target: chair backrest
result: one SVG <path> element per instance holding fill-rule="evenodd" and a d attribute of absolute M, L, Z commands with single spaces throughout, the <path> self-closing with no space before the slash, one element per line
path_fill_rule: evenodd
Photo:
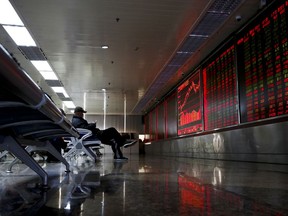
<path fill-rule="evenodd" d="M 79 134 L 72 124 L 50 98 L 14 60 L 4 47 L 0 45 L 0 114 L 0 134 L 24 137 L 28 139 L 42 140 L 44 141 L 55 137 L 59 137 L 67 135 L 69 136 L 79 137 Z"/>

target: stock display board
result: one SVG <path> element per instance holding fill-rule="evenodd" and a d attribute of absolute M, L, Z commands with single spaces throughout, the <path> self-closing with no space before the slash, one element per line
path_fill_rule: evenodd
<path fill-rule="evenodd" d="M 158 105 L 156 109 L 157 109 L 157 140 L 160 139 L 164 139 L 165 137 L 165 131 L 166 133 L 165 128 L 165 103 L 162 103 Z"/>
<path fill-rule="evenodd" d="M 288 18 L 287 14 L 288 6 L 288 1 L 275 1 L 273 5 L 258 17 L 240 32 L 237 39 L 237 58 L 239 81 L 240 110 L 241 122 L 249 122 L 288 114 L 288 46 L 287 42 L 288 30 Z"/>
<path fill-rule="evenodd" d="M 288 0 L 275 0 L 254 19 L 237 33 L 230 42 L 223 44 L 222 48 L 215 52 L 216 53 L 203 64 L 199 65 L 202 69 L 191 76 L 177 88 L 177 97 L 174 91 L 172 100 L 165 99 L 165 138 L 174 137 L 178 135 L 188 134 L 233 126 L 243 123 L 254 122 L 258 120 L 268 119 L 288 114 L 288 11 Z M 240 113 L 240 122 L 237 120 Z M 174 126 L 174 122 L 179 122 Z M 237 89 L 239 94 L 239 100 L 238 98 Z M 238 106 L 240 109 L 238 113 Z"/>
<path fill-rule="evenodd" d="M 176 91 L 172 91 L 174 92 L 165 100 L 166 107 L 165 112 L 166 119 L 165 117 L 165 138 L 169 138 L 176 137 L 177 135 L 177 95 L 176 97 L 177 92 Z"/>
<path fill-rule="evenodd" d="M 200 72 L 198 71 L 194 74 L 188 79 L 178 87 L 177 92 L 178 115 L 178 135 L 182 135 L 200 131 L 202 131 L 202 119 L 200 103 Z"/>
<path fill-rule="evenodd" d="M 225 44 L 229 46 L 224 47 L 205 64 L 203 68 L 203 92 L 204 126 L 204 130 L 210 130 L 229 126 L 238 124 L 237 103 L 236 73 L 235 62 L 235 46 L 230 44 Z"/>

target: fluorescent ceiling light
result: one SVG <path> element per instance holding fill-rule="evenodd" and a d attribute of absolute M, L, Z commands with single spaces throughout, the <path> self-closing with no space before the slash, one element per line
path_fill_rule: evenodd
<path fill-rule="evenodd" d="M 101 48 L 104 49 L 108 49 L 109 48 L 108 45 L 102 45 Z"/>
<path fill-rule="evenodd" d="M 51 72 L 45 71 L 40 71 L 40 73 L 43 77 L 45 80 L 58 80 L 58 78 L 54 72 L 52 70 Z"/>
<path fill-rule="evenodd" d="M 31 62 L 38 71 L 48 71 L 46 72 L 50 71 L 53 71 L 48 62 L 49 61 L 38 61 L 35 60 L 31 61 Z"/>
<path fill-rule="evenodd" d="M 195 34 L 191 34 L 188 36 L 193 37 L 197 37 L 204 38 L 208 38 L 209 36 L 210 35 L 205 35 Z"/>
<path fill-rule="evenodd" d="M 65 87 L 51 87 L 55 93 L 62 93 L 66 98 L 70 98 L 69 97 L 65 89 L 63 88 Z"/>
<path fill-rule="evenodd" d="M 177 51 L 177 54 L 192 54 L 192 52 L 182 51 Z"/>
<path fill-rule="evenodd" d="M 24 25 L 17 13 L 14 9 L 9 0 L 0 0 L 0 24 L 7 25 L 13 25 L 24 26 Z"/>
<path fill-rule="evenodd" d="M 11 26 L 7 26 L 3 25 L 4 28 L 13 40 L 18 46 L 36 46 L 36 44 L 32 37 L 31 36 L 26 28 L 27 27 Z"/>
<path fill-rule="evenodd" d="M 50 66 L 48 62 L 49 61 L 40 61 L 34 60 L 30 62 L 34 65 L 34 66 L 46 80 L 58 80 L 58 78 L 55 73 Z"/>
<path fill-rule="evenodd" d="M 63 101 L 64 105 L 69 109 L 74 109 L 76 107 L 74 103 L 72 102 L 74 101 Z"/>

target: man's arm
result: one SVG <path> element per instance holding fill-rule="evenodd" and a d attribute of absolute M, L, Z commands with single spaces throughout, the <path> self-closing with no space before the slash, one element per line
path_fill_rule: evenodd
<path fill-rule="evenodd" d="M 89 129 L 89 125 L 87 121 L 84 119 L 79 118 L 77 117 L 73 117 L 72 120 L 72 125 L 76 128 L 80 128 Z"/>
<path fill-rule="evenodd" d="M 88 123 L 85 119 L 81 118 L 83 119 L 75 117 L 74 117 L 72 119 L 72 125 L 76 128 L 82 128 L 86 129 L 91 130 L 93 134 L 96 134 L 99 130 L 100 129 L 96 128 L 96 123 Z"/>
<path fill-rule="evenodd" d="M 91 131 L 95 130 L 96 126 L 96 123 L 89 123 L 86 127 L 86 129 L 93 130 Z"/>

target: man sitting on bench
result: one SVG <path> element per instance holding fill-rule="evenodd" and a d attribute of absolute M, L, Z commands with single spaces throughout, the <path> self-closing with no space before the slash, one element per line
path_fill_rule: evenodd
<path fill-rule="evenodd" d="M 103 144 L 110 145 L 113 151 L 114 155 L 114 160 L 128 160 L 128 158 L 124 157 L 122 152 L 120 148 L 123 146 L 126 147 L 134 145 L 137 141 L 138 140 L 129 141 L 124 138 L 114 127 L 111 127 L 107 129 L 101 130 L 100 129 L 96 127 L 96 123 L 88 123 L 83 117 L 84 113 L 88 112 L 81 107 L 77 106 L 74 110 L 74 114 L 72 120 L 72 125 L 76 128 L 81 128 L 88 129 L 92 131 L 94 137 L 100 140 Z"/>

